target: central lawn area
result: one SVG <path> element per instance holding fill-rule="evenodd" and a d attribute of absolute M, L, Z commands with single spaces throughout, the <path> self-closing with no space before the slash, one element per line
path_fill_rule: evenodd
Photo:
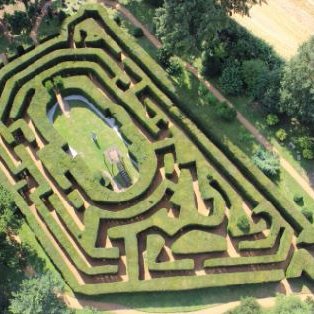
<path fill-rule="evenodd" d="M 106 159 L 106 164 L 104 158 L 104 151 L 109 148 L 116 147 L 122 156 L 127 171 L 134 183 L 138 176 L 138 174 L 131 161 L 128 155 L 128 150 L 122 139 L 118 135 L 115 131 L 111 128 L 95 113 L 82 102 L 78 101 L 68 101 L 71 108 L 70 117 L 66 117 L 61 114 L 60 110 L 57 110 L 54 120 L 54 127 L 67 142 L 74 149 L 81 155 L 94 176 L 99 177 L 105 170 L 115 176 L 119 173 L 116 166 L 112 167 L 111 163 Z M 91 138 L 91 133 L 93 132 L 97 134 L 97 144 Z"/>

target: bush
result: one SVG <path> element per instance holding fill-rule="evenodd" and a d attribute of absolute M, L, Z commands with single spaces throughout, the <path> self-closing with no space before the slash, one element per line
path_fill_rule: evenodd
<path fill-rule="evenodd" d="M 283 129 L 282 128 L 278 130 L 277 131 L 275 135 L 277 139 L 281 142 L 284 142 L 286 140 L 287 136 L 287 132 Z"/>
<path fill-rule="evenodd" d="M 280 120 L 279 121 L 279 117 L 275 114 L 268 114 L 266 118 L 266 124 L 269 126 L 274 126 L 278 124 Z"/>
<path fill-rule="evenodd" d="M 206 51 L 204 51 L 201 56 L 201 74 L 205 76 L 211 76 L 211 77 L 220 75 L 222 70 L 222 63 L 220 59 L 220 58 L 211 55 Z"/>
<path fill-rule="evenodd" d="M 231 122 L 235 119 L 237 114 L 236 110 L 232 107 L 228 106 L 229 105 L 225 102 L 220 102 L 217 106 L 216 113 L 219 118 L 227 122 Z"/>
<path fill-rule="evenodd" d="M 252 158 L 254 164 L 268 176 L 272 177 L 278 175 L 280 168 L 280 162 L 278 157 L 275 153 L 267 151 L 267 150 L 260 148 L 254 155 Z"/>
<path fill-rule="evenodd" d="M 134 37 L 139 38 L 143 36 L 144 34 L 142 28 L 138 27 L 136 27 L 132 29 L 131 32 L 131 33 Z"/>
<path fill-rule="evenodd" d="M 304 149 L 302 152 L 302 154 L 303 158 L 309 160 L 313 160 L 314 158 L 314 153 L 312 149 Z"/>
<path fill-rule="evenodd" d="M 247 297 L 242 299 L 240 305 L 235 308 L 232 310 L 227 312 L 227 314 L 262 314 L 262 309 L 261 307 L 255 299 L 251 297 Z"/>
<path fill-rule="evenodd" d="M 157 53 L 157 57 L 159 62 L 164 68 L 168 68 L 170 65 L 170 59 L 172 55 L 170 51 L 165 47 L 161 47 L 158 51 Z"/>
<path fill-rule="evenodd" d="M 313 211 L 308 208 L 303 208 L 305 209 L 302 209 L 301 213 L 302 211 L 302 213 L 307 219 L 310 223 L 313 223 Z"/>
<path fill-rule="evenodd" d="M 230 63 L 223 71 L 221 76 L 219 79 L 219 83 L 224 93 L 235 96 L 240 94 L 243 88 L 243 84 L 241 76 L 241 69 L 239 65 L 235 63 Z"/>
<path fill-rule="evenodd" d="M 245 216 L 240 216 L 237 221 L 237 225 L 240 230 L 246 233 L 249 232 L 250 228 L 250 224 L 248 218 Z"/>
<path fill-rule="evenodd" d="M 304 202 L 303 197 L 301 194 L 295 194 L 293 199 L 295 203 L 299 205 L 303 205 Z"/>
<path fill-rule="evenodd" d="M 177 58 L 171 58 L 170 61 L 170 63 L 166 70 L 170 75 L 180 77 L 182 75 L 183 71 L 182 66 Z"/>

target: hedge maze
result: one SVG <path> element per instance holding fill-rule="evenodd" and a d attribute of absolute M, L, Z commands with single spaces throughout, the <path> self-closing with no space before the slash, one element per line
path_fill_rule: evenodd
<path fill-rule="evenodd" d="M 161 67 L 109 18 L 104 7 L 90 5 L 81 9 L 77 15 L 67 20 L 59 36 L 49 39 L 0 69 L 0 162 L 1 182 L 14 193 L 15 200 L 41 244 L 64 278 L 75 292 L 91 295 L 122 292 L 184 290 L 203 287 L 272 282 L 303 275 L 314 278 L 314 260 L 313 256 L 314 230 L 310 223 L 238 149 L 215 141 L 215 134 L 205 134 L 179 109 L 181 101 L 176 95 L 176 88 Z M 45 89 L 45 81 L 57 76 L 62 76 L 64 85 L 62 96 L 80 95 L 95 105 L 104 116 L 115 119 L 128 151 L 138 170 L 138 180 L 128 188 L 118 192 L 105 180 L 92 176 L 85 160 L 78 154 L 74 159 L 68 153 L 69 145 L 50 123 L 47 114 L 57 100 Z M 239 229 L 238 218 L 246 216 L 250 226 L 245 230 Z"/>

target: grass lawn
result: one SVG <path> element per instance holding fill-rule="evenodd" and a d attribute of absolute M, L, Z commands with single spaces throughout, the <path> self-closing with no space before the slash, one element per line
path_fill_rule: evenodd
<path fill-rule="evenodd" d="M 116 132 L 111 128 L 96 114 L 83 103 L 79 101 L 68 101 L 71 108 L 69 119 L 58 111 L 54 121 L 54 126 L 59 133 L 69 144 L 73 148 L 82 156 L 93 175 L 99 177 L 103 171 L 107 171 L 115 176 L 119 173 L 116 166 L 112 167 L 109 160 L 104 161 L 104 151 L 112 147 L 117 147 L 123 157 L 123 158 L 127 171 L 132 179 L 133 182 L 137 180 L 138 174 L 131 161 L 128 155 L 128 150 L 122 139 L 118 136 Z M 97 134 L 98 143 L 94 143 L 91 138 L 91 134 L 93 131 Z"/>

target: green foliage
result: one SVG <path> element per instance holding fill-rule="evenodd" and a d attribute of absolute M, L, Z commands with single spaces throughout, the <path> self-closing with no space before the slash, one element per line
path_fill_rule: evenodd
<path fill-rule="evenodd" d="M 14 13 L 12 14 L 5 13 L 4 16 L 4 21 L 8 24 L 9 24 L 13 34 L 20 35 L 18 34 L 24 33 L 30 30 L 31 26 L 31 23 L 29 18 L 26 12 L 20 11 L 14 11 Z"/>
<path fill-rule="evenodd" d="M 286 296 L 280 295 L 276 298 L 276 302 L 275 306 L 272 311 L 271 314 L 312 314 L 314 309 L 310 303 L 304 302 L 302 300 L 295 296 Z"/>
<path fill-rule="evenodd" d="M 53 78 L 53 84 L 57 91 L 58 90 L 60 93 L 63 90 L 64 86 L 62 77 L 59 75 Z"/>
<path fill-rule="evenodd" d="M 310 38 L 311 39 L 300 47 L 296 56 L 291 59 L 289 63 L 285 66 L 282 80 L 281 99 L 281 111 L 290 116 L 299 118 L 302 121 L 306 123 L 314 123 L 314 82 L 313 78 L 314 74 L 314 36 Z"/>
<path fill-rule="evenodd" d="M 259 0 L 226 0 L 222 1 L 214 0 L 201 0 L 195 1 L 183 0 L 164 0 L 163 6 L 157 9 L 154 21 L 156 26 L 156 30 L 157 36 L 161 38 L 163 43 L 171 48 L 172 51 L 179 54 L 200 51 L 205 41 L 211 42 L 216 37 L 217 33 L 227 25 L 228 20 L 228 16 L 235 12 L 243 14 L 248 14 L 249 9 L 252 4 L 256 4 L 262 2 Z"/>
<path fill-rule="evenodd" d="M 240 94 L 242 92 L 243 88 L 243 84 L 241 76 L 241 70 L 240 66 L 236 63 L 232 63 L 230 62 L 224 69 L 221 76 L 219 80 L 219 83 L 224 93 L 235 96 Z"/>
<path fill-rule="evenodd" d="M 314 138 L 309 136 L 303 135 L 305 136 L 302 136 L 297 139 L 297 143 L 298 147 L 302 150 L 302 157 L 309 160 L 314 159 Z"/>
<path fill-rule="evenodd" d="M 299 205 L 303 205 L 304 202 L 303 195 L 299 194 L 295 194 L 293 200 L 294 198 L 294 202 Z"/>
<path fill-rule="evenodd" d="M 259 168 L 268 176 L 272 177 L 278 175 L 278 174 L 280 170 L 280 162 L 278 156 L 274 153 L 266 150 L 262 148 L 261 148 L 253 155 L 252 159 L 255 165 Z"/>
<path fill-rule="evenodd" d="M 62 293 L 64 288 L 62 281 L 48 272 L 48 273 L 28 279 L 26 279 L 22 282 L 18 291 L 13 293 L 13 297 L 9 308 L 10 309 L 10 313 L 15 314 L 31 313 L 38 314 L 47 313 L 56 314 L 65 313 L 70 313 L 65 304 L 57 295 L 58 293 Z"/>
<path fill-rule="evenodd" d="M 280 129 L 276 131 L 275 135 L 277 139 L 281 142 L 284 142 L 287 138 L 288 134 L 287 133 L 284 129 L 280 128 Z"/>
<path fill-rule="evenodd" d="M 250 224 L 248 218 L 244 215 L 242 216 L 240 216 L 237 221 L 237 225 L 240 230 L 246 233 L 249 232 L 250 228 Z"/>
<path fill-rule="evenodd" d="M 209 76 L 211 77 L 220 75 L 220 74 L 222 70 L 222 62 L 220 58 L 214 55 L 210 55 L 212 54 L 207 50 L 206 50 L 202 52 L 201 57 L 201 62 L 202 62 L 200 71 L 202 75 Z"/>
<path fill-rule="evenodd" d="M 166 70 L 167 70 L 168 73 L 173 76 L 180 77 L 182 75 L 183 71 L 182 66 L 180 62 L 177 58 L 173 57 L 169 59 L 171 60 L 170 61 L 169 65 Z"/>
<path fill-rule="evenodd" d="M 314 158 L 314 153 L 312 149 L 304 149 L 302 152 L 302 154 L 303 158 L 309 160 L 313 160 Z"/>
<path fill-rule="evenodd" d="M 157 53 L 157 57 L 159 62 L 164 68 L 168 68 L 170 64 L 170 59 L 172 55 L 170 51 L 164 46 L 160 48 Z"/>
<path fill-rule="evenodd" d="M 0 234 L 3 233 L 15 231 L 20 227 L 21 221 L 21 220 L 18 215 L 18 210 L 14 202 L 10 193 L 1 185 L 0 186 Z"/>
<path fill-rule="evenodd" d="M 310 223 L 313 223 L 313 211 L 308 208 L 303 208 L 302 211 L 302 213 L 307 219 Z"/>
<path fill-rule="evenodd" d="M 267 78 L 268 68 L 264 61 L 259 59 L 253 59 L 251 60 L 247 60 L 242 63 L 242 73 L 243 81 L 247 88 L 247 93 L 252 96 L 256 99 L 260 99 L 263 94 L 265 87 L 267 83 Z"/>
<path fill-rule="evenodd" d="M 226 314 L 262 314 L 263 312 L 261 307 L 258 303 L 255 298 L 249 297 L 247 297 L 242 299 L 240 305 L 232 310 L 227 312 Z"/>
<path fill-rule="evenodd" d="M 280 120 L 279 119 L 278 115 L 274 114 L 268 114 L 266 118 L 266 124 L 269 126 L 274 126 L 278 124 Z"/>
<path fill-rule="evenodd" d="M 236 110 L 232 107 L 231 107 L 225 102 L 221 102 L 216 105 L 216 113 L 219 118 L 227 122 L 231 122 L 235 120 L 237 114 Z"/>
<path fill-rule="evenodd" d="M 225 12 L 221 6 L 217 5 L 214 0 L 185 1 L 177 0 L 164 0 L 164 5 L 156 10 L 156 15 L 154 19 L 157 36 L 162 39 L 163 44 L 170 48 L 174 53 L 179 54 L 199 51 L 203 41 L 214 37 L 217 31 L 225 25 L 226 21 L 226 16 Z"/>
<path fill-rule="evenodd" d="M 138 27 L 135 27 L 131 29 L 131 33 L 134 37 L 138 38 L 143 37 L 144 34 L 142 28 Z"/>

